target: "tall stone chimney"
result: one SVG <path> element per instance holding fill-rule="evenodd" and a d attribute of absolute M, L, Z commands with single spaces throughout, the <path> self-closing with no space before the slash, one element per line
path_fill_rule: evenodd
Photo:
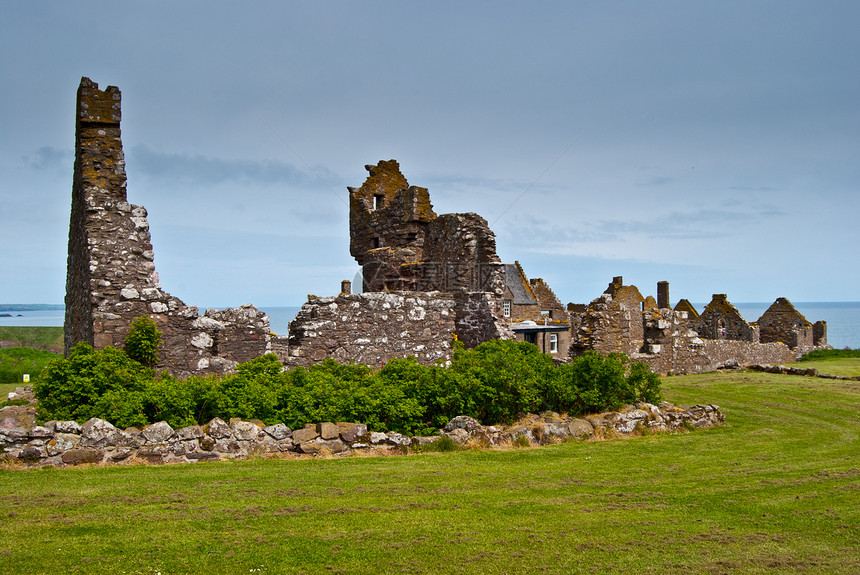
<path fill-rule="evenodd" d="M 657 284 L 657 304 L 659 309 L 670 309 L 669 292 L 669 281 L 659 281 Z"/>

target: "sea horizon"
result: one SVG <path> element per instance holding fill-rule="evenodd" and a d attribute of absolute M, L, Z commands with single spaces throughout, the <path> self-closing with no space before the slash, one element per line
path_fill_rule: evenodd
<path fill-rule="evenodd" d="M 831 301 L 817 302 L 792 302 L 796 309 L 811 322 L 826 321 L 828 328 L 828 344 L 835 348 L 845 348 L 860 349 L 860 301 L 835 302 Z M 29 327 L 34 326 L 63 327 L 65 313 L 63 304 L 0 304 L 0 326 L 12 326 Z M 301 304 L 293 306 L 258 306 L 258 308 L 269 316 L 271 331 L 279 335 L 287 335 L 289 324 L 301 308 Z M 756 321 L 774 302 L 732 302 L 747 322 Z M 701 313 L 708 302 L 693 302 L 693 306 Z M 222 309 L 229 307 L 199 306 L 201 316 L 208 309 Z"/>

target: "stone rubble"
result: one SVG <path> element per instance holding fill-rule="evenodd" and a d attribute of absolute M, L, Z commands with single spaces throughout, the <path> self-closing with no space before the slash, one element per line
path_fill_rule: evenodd
<path fill-rule="evenodd" d="M 51 421 L 36 425 L 35 404 L 27 406 L 8 406 L 0 409 L 0 461 L 59 467 L 78 464 L 181 463 L 246 458 L 252 456 L 343 454 L 372 449 L 407 453 L 408 449 L 424 447 L 446 436 L 458 444 L 491 447 L 510 445 L 521 435 L 531 444 L 542 445 L 570 438 L 597 439 L 637 433 L 665 432 L 724 424 L 725 418 L 717 406 L 703 404 L 683 409 L 668 403 L 629 406 L 619 411 L 574 418 L 548 412 L 540 415 L 528 415 L 510 426 L 484 426 L 469 416 L 459 416 L 452 419 L 441 432 L 441 436 L 411 437 L 393 432 L 372 432 L 363 424 L 344 422 L 322 422 L 294 430 L 281 423 L 267 426 L 263 422 L 232 419 L 228 422 L 217 417 L 204 425 L 194 425 L 177 429 L 162 421 L 144 427 L 121 430 L 105 420 L 92 418 L 81 425 L 73 421 Z M 18 396 L 33 400 L 30 388 L 19 388 Z"/>

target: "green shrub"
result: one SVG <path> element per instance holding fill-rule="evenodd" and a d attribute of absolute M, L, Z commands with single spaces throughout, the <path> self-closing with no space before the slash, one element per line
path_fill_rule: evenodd
<path fill-rule="evenodd" d="M 468 415 L 487 425 L 509 423 L 525 413 L 549 410 L 574 414 L 611 410 L 641 400 L 654 403 L 660 400 L 660 379 L 642 363 L 630 363 L 626 356 L 589 352 L 559 367 L 533 344 L 513 341 L 488 341 L 469 351 L 456 344 L 450 365 L 423 366 L 413 358 L 393 360 L 377 371 L 360 364 L 343 365 L 329 359 L 311 367 L 285 371 L 277 357 L 271 353 L 239 365 L 235 374 L 225 376 L 191 377 L 181 380 L 164 373 L 155 378 L 154 371 L 113 347 L 97 351 L 87 344 L 78 344 L 68 358 L 55 360 L 45 370 L 44 381 L 34 386 L 42 419 L 73 419 L 81 421 L 98 416 L 124 428 L 164 420 L 174 427 L 205 423 L 214 417 L 258 419 L 268 424 L 282 422 L 293 428 L 324 421 L 364 422 L 371 431 L 393 431 L 414 435 L 432 435 L 456 415 Z"/>
<path fill-rule="evenodd" d="M 157 363 L 159 358 L 158 353 L 161 341 L 161 334 L 154 320 L 146 316 L 139 316 L 132 321 L 127 335 L 125 339 L 125 350 L 129 357 L 142 364 L 148 367 L 154 367 Z"/>
<path fill-rule="evenodd" d="M 646 364 L 639 362 L 631 364 L 627 356 L 620 354 L 610 354 L 605 356 L 593 351 L 589 351 L 558 368 L 558 379 L 552 392 L 557 398 L 558 411 L 564 411 L 577 415 L 618 409 L 624 405 L 644 401 L 652 403 L 660 401 L 661 397 L 659 376 L 650 372 Z"/>
<path fill-rule="evenodd" d="M 117 414 L 125 414 L 137 421 L 132 415 L 139 400 L 135 394 L 145 391 L 149 382 L 153 381 L 154 371 L 133 360 L 122 351 L 109 347 L 97 351 L 91 345 L 81 342 L 71 350 L 68 358 L 60 358 L 53 361 L 46 367 L 40 380 L 34 383 L 33 389 L 39 405 L 39 415 L 41 419 L 73 420 L 84 421 L 92 417 L 101 417 L 118 422 Z M 114 417 L 105 417 L 105 410 L 113 410 Z"/>

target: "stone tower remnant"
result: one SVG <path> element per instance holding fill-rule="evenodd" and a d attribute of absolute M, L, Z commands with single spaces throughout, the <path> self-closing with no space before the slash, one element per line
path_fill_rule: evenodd
<path fill-rule="evenodd" d="M 362 269 L 362 294 L 349 294 L 344 289 L 338 297 L 310 298 L 290 325 L 288 365 L 310 365 L 327 357 L 379 366 L 393 358 L 415 356 L 419 362 L 428 363 L 450 357 L 452 336 L 469 348 L 491 339 L 513 339 L 514 335 L 502 316 L 501 298 L 504 292 L 503 267 L 496 253 L 495 237 L 484 219 L 475 213 L 437 215 L 433 210 L 427 189 L 409 185 L 394 159 L 365 166 L 370 175 L 360 188 L 350 187 L 350 251 Z"/>
<path fill-rule="evenodd" d="M 118 88 L 111 86 L 102 91 L 89 78 L 82 78 L 77 94 L 75 159 L 68 250 L 64 335 L 66 353 L 78 342 L 87 342 L 100 349 L 109 346 L 122 347 L 130 323 L 135 317 L 146 315 L 155 320 L 161 331 L 163 343 L 158 367 L 179 376 L 195 373 L 222 372 L 265 353 L 269 348 L 269 322 L 267 316 L 249 304 L 234 309 L 210 310 L 198 317 L 198 307 L 189 306 L 162 290 L 155 266 L 146 208 L 127 202 L 125 164 L 120 133 L 121 95 Z"/>
<path fill-rule="evenodd" d="M 370 175 L 360 188 L 350 187 L 350 252 L 362 268 L 364 292 L 385 291 L 501 292 L 503 286 L 501 262 L 496 253 L 495 236 L 484 218 L 474 213 L 437 215 L 432 209 L 428 189 L 409 185 L 394 159 L 365 166 Z"/>

